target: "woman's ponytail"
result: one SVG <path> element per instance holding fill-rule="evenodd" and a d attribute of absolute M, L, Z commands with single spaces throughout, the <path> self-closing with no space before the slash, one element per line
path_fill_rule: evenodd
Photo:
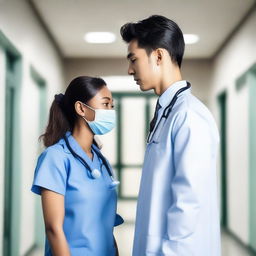
<path fill-rule="evenodd" d="M 57 142 L 64 136 L 66 132 L 70 130 L 70 126 L 67 118 L 65 113 L 64 102 L 64 97 L 66 97 L 62 94 L 57 94 L 59 95 L 55 95 L 55 98 L 51 106 L 49 116 L 48 125 L 47 125 L 45 133 L 39 137 L 40 141 L 42 138 L 45 147 L 49 147 Z"/>

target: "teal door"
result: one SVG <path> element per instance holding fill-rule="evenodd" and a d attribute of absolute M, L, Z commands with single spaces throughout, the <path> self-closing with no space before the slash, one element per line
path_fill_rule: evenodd
<path fill-rule="evenodd" d="M 221 176 L 220 174 L 221 180 L 221 223 L 224 228 L 227 228 L 228 226 L 227 198 L 227 166 L 226 147 L 227 143 L 226 139 L 227 135 L 226 126 L 226 101 L 227 97 L 226 92 L 223 92 L 218 98 L 220 118 L 220 140 L 221 152 L 220 157 L 221 165 L 220 163 L 221 171 Z"/>
<path fill-rule="evenodd" d="M 13 127 L 14 119 L 13 121 L 14 111 L 13 107 L 15 91 L 11 85 L 11 81 L 9 80 L 6 87 L 6 106 L 5 135 L 5 170 L 4 203 L 4 244 L 3 249 L 4 247 L 4 255 L 11 255 L 11 246 L 12 248 L 11 238 L 12 222 L 11 220 L 12 204 L 11 200 L 12 196 L 13 185 L 12 180 L 12 176 L 14 175 L 12 162 L 13 156 L 13 146 L 12 148 L 13 142 L 12 137 L 13 131 Z"/>
<path fill-rule="evenodd" d="M 5 156 L 4 189 L 4 230 L 3 255 L 10 256 L 18 255 L 19 251 L 20 213 L 20 165 L 19 142 L 20 129 L 19 128 L 19 86 L 21 77 L 20 76 L 20 59 L 17 55 L 6 49 L 6 84 L 5 107 Z"/>
<path fill-rule="evenodd" d="M 256 179 L 256 134 L 255 136 L 256 130 L 256 99 L 255 101 L 256 93 L 256 63 L 249 71 L 247 74 L 247 83 L 249 87 L 249 98 L 249 131 L 250 137 L 249 148 L 250 152 L 249 167 L 249 208 L 250 206 L 249 213 L 249 226 L 250 230 L 249 239 L 250 239 L 249 243 L 250 247 L 256 251 L 256 187 L 255 183 Z"/>
<path fill-rule="evenodd" d="M 31 88 L 32 91 L 36 91 L 35 95 L 39 95 L 36 98 L 36 102 L 34 103 L 34 107 L 35 106 L 33 111 L 36 111 L 37 121 L 38 125 L 33 126 L 33 130 L 35 127 L 38 131 L 35 131 L 37 138 L 43 133 L 46 125 L 46 82 L 38 72 L 32 67 L 31 66 L 30 72 L 31 78 L 33 85 L 33 89 Z M 35 247 L 43 248 L 45 239 L 44 224 L 41 203 L 41 197 L 37 196 L 36 195 L 35 210 L 35 228 L 34 232 L 35 236 Z M 41 152 L 43 148 L 41 144 L 36 143 L 37 141 L 36 139 L 35 143 L 37 148 L 36 153 L 38 156 Z"/>
<path fill-rule="evenodd" d="M 256 102 L 255 98 L 256 94 L 256 63 L 250 69 L 237 79 L 236 84 L 237 91 L 241 90 L 245 86 L 247 86 L 249 90 L 248 95 L 249 93 L 249 102 L 248 107 L 249 119 L 248 117 L 249 123 L 249 153 L 248 157 L 249 161 L 249 192 L 249 214 L 248 218 L 249 224 L 248 222 L 249 232 L 249 245 L 255 252 L 256 250 L 256 202 L 256 188 L 255 184 L 256 178 L 256 123 Z"/>

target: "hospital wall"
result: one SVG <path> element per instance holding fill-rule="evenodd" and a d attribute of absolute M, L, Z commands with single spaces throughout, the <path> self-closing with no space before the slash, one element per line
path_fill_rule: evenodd
<path fill-rule="evenodd" d="M 255 8 L 242 23 L 213 60 L 211 88 L 209 103 L 210 107 L 220 124 L 220 110 L 218 102 L 218 97 L 225 92 L 226 96 L 226 139 L 227 143 L 226 148 L 226 162 L 227 180 L 226 184 L 227 196 L 227 228 L 230 231 L 245 244 L 250 246 L 256 249 L 255 223 L 252 223 L 255 216 L 255 212 L 253 199 L 256 195 L 254 174 L 256 170 L 252 167 L 252 163 L 255 167 L 255 160 L 256 156 L 252 154 L 252 148 L 256 142 L 254 133 L 251 129 L 252 123 L 255 116 L 255 109 L 251 109 L 254 103 L 256 94 L 252 95 L 252 91 L 256 86 L 255 74 L 256 56 L 256 12 Z M 248 75 L 252 77 L 250 81 L 248 81 Z M 249 101 L 251 97 L 254 101 Z"/>
<path fill-rule="evenodd" d="M 4 181 L 5 145 L 4 140 L 6 132 L 5 127 L 5 119 L 11 114 L 6 107 L 5 95 L 6 91 L 6 50 L 14 47 L 19 54 L 20 70 L 20 80 L 17 85 L 17 94 L 15 106 L 15 115 L 19 124 L 12 128 L 18 142 L 15 146 L 18 153 L 16 156 L 18 167 L 13 171 L 14 179 L 19 176 L 20 184 L 15 190 L 16 201 L 20 202 L 15 214 L 15 219 L 19 218 L 18 222 L 14 221 L 18 240 L 18 244 L 12 244 L 16 251 L 11 255 L 23 255 L 35 244 L 37 225 L 39 225 L 38 218 L 40 211 L 35 207 L 40 204 L 30 190 L 37 155 L 40 151 L 37 140 L 42 128 L 42 124 L 45 120 L 54 93 L 61 91 L 64 84 L 63 77 L 63 73 L 62 60 L 52 42 L 40 23 L 35 13 L 27 1 L 21 1 L 1 1 L 0 6 L 0 110 L 0 136 L 1 140 L 0 149 L 0 256 L 3 248 L 4 207 Z"/>

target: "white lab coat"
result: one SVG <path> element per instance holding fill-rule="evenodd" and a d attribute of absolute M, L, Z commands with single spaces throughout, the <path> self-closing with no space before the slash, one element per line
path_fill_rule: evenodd
<path fill-rule="evenodd" d="M 219 208 L 217 197 L 216 160 L 219 140 L 218 131 L 214 119 L 206 107 L 195 97 L 191 93 L 190 88 L 180 94 L 168 118 L 159 122 L 164 109 L 168 105 L 175 94 L 179 89 L 186 86 L 186 81 L 179 81 L 171 86 L 160 97 L 159 102 L 162 107 L 159 111 L 158 121 L 159 125 L 147 146 L 145 155 L 138 201 L 134 242 L 133 256 L 221 256 L 220 241 Z"/>

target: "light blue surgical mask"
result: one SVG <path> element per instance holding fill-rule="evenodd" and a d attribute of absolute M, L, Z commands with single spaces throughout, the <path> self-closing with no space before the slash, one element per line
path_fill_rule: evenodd
<path fill-rule="evenodd" d="M 102 135 L 107 133 L 111 131 L 116 125 L 116 114 L 115 110 L 111 109 L 112 110 L 104 109 L 94 109 L 86 104 L 82 103 L 82 104 L 86 106 L 92 110 L 95 111 L 95 119 L 92 121 L 87 120 L 85 117 L 82 117 L 86 122 L 89 126 L 95 135 Z"/>

